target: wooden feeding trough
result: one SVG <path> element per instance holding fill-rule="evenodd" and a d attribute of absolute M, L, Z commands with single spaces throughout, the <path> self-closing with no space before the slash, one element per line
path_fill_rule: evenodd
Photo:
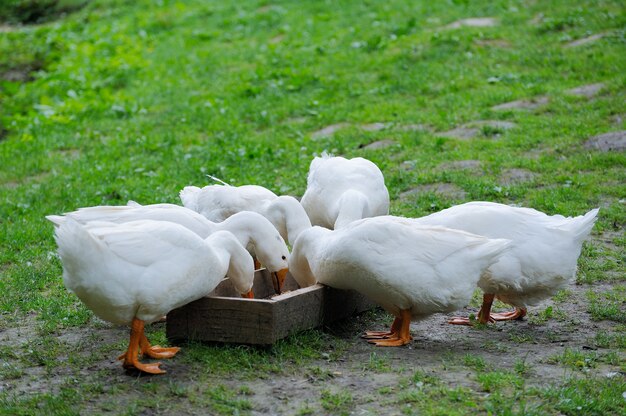
<path fill-rule="evenodd" d="M 374 308 L 375 304 L 357 292 L 340 290 L 318 284 L 301 289 L 289 273 L 286 278 L 282 294 L 275 296 L 271 276 L 265 269 L 256 271 L 253 287 L 255 299 L 243 299 L 234 289 L 229 279 L 225 278 L 211 294 L 172 311 L 167 315 L 166 334 L 170 342 L 185 341 L 195 341 L 269 345 L 295 332 L 317 327 Z"/>

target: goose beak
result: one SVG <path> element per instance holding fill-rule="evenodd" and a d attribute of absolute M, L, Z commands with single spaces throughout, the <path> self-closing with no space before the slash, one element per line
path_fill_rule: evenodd
<path fill-rule="evenodd" d="M 242 297 L 243 298 L 254 299 L 254 295 L 252 289 L 246 293 L 241 295 Z"/>
<path fill-rule="evenodd" d="M 286 268 L 272 273 L 272 279 L 275 291 L 278 294 L 280 294 L 287 274 L 288 273 L 288 269 Z"/>

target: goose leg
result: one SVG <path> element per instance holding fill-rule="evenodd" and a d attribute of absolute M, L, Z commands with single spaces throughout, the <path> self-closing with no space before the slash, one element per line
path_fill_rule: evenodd
<path fill-rule="evenodd" d="M 526 316 L 527 312 L 526 308 L 518 308 L 516 307 L 514 311 L 501 313 L 494 313 L 490 314 L 491 319 L 498 321 L 513 320 L 517 320 L 522 318 Z"/>
<path fill-rule="evenodd" d="M 381 340 L 373 339 L 368 341 L 368 342 L 377 346 L 389 347 L 407 345 L 412 339 L 410 333 L 410 329 L 411 315 L 410 310 L 406 309 L 400 311 L 401 316 L 399 317 L 400 321 L 400 327 L 397 333 L 393 335 L 386 339 L 379 339 Z"/>
<path fill-rule="evenodd" d="M 492 313 L 490 316 L 490 312 L 494 298 L 495 298 L 495 294 L 483 294 L 483 303 L 477 317 L 478 323 L 485 324 L 489 322 L 494 322 L 493 315 Z M 460 325 L 466 325 L 471 326 L 472 322 L 469 318 L 461 317 L 454 317 L 448 321 L 449 324 Z"/>
<path fill-rule="evenodd" d="M 261 268 L 261 264 L 256 257 L 255 255 L 253 258 L 254 264 L 254 268 L 255 270 L 259 270 Z"/>
<path fill-rule="evenodd" d="M 159 367 L 161 363 L 156 363 L 144 364 L 138 361 L 138 356 L 140 349 L 140 344 L 144 336 L 144 321 L 134 318 L 131 324 L 130 340 L 128 348 L 125 354 L 122 356 L 124 360 L 123 365 L 124 369 L 136 369 L 143 372 L 151 374 L 163 374 L 166 372 Z"/>
<path fill-rule="evenodd" d="M 397 316 L 392 323 L 390 331 L 366 331 L 361 337 L 365 339 L 385 339 L 391 336 L 395 336 L 399 330 L 401 325 L 401 319 Z"/>

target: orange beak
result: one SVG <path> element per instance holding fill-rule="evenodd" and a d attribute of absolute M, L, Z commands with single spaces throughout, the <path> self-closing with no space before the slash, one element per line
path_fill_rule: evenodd
<path fill-rule="evenodd" d="M 282 289 L 288 270 L 287 268 L 272 273 L 273 281 L 273 285 L 276 293 L 279 294 L 281 293 Z"/>
<path fill-rule="evenodd" d="M 241 295 L 242 297 L 243 298 L 254 299 L 254 295 L 252 289 L 250 291 L 246 293 Z"/>

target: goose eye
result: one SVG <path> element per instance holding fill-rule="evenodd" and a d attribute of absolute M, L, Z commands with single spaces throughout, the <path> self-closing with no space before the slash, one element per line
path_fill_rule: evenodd
<path fill-rule="evenodd" d="M 282 258 L 282 260 L 286 260 L 286 256 L 283 255 Z"/>

